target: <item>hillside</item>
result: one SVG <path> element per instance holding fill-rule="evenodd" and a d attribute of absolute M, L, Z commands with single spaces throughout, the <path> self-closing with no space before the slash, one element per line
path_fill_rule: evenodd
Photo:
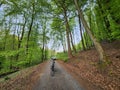
<path fill-rule="evenodd" d="M 98 59 L 99 59 L 96 51 L 95 48 L 91 48 L 90 50 L 85 51 L 81 51 L 75 55 L 75 57 L 70 60 L 69 59 L 67 63 L 59 62 L 73 75 L 74 75 L 75 78 L 85 87 L 86 87 L 87 90 L 119 90 L 120 88 L 120 57 L 120 41 L 116 41 L 112 43 L 102 43 L 102 47 L 103 46 L 106 53 L 110 61 L 109 65 L 108 65 L 101 71 L 98 66 Z"/>

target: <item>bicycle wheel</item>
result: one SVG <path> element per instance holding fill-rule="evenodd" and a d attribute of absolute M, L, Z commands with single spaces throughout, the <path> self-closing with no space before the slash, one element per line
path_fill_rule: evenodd
<path fill-rule="evenodd" d="M 50 75 L 53 76 L 54 76 L 54 71 L 51 70 Z"/>

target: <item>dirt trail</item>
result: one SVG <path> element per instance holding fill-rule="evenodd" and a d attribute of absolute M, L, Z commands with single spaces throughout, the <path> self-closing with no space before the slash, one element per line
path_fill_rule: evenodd
<path fill-rule="evenodd" d="M 79 83 L 68 73 L 66 72 L 62 66 L 60 66 L 60 65 L 56 60 L 55 67 L 55 75 L 52 77 L 50 74 L 50 67 L 51 63 L 50 60 L 46 66 L 46 69 L 45 70 L 42 74 L 40 78 L 33 88 L 33 90 L 84 90 L 84 89 L 80 87 Z"/>

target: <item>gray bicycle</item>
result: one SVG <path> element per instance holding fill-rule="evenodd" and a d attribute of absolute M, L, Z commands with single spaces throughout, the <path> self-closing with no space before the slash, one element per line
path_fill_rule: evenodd
<path fill-rule="evenodd" d="M 55 60 L 57 60 L 52 58 L 52 62 L 50 74 L 52 75 L 50 76 L 54 76 L 55 72 Z"/>

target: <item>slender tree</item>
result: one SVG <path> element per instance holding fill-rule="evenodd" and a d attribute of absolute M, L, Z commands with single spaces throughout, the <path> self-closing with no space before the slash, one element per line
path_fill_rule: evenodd
<path fill-rule="evenodd" d="M 81 39 L 83 50 L 87 49 L 85 48 L 83 36 L 82 31 L 81 23 L 80 16 L 78 14 L 79 23 L 79 27 Z"/>
<path fill-rule="evenodd" d="M 77 11 L 78 9 L 78 14 L 79 14 L 84 27 L 85 28 L 87 32 L 94 44 L 99 55 L 100 61 L 106 61 L 107 57 L 106 59 L 106 55 L 102 47 L 95 37 L 93 36 L 90 29 L 87 24 L 85 20 L 81 9 L 79 8 L 77 0 L 74 0 Z"/>
<path fill-rule="evenodd" d="M 32 4 L 32 13 L 31 20 L 28 33 L 27 38 L 26 51 L 27 54 L 28 52 L 29 44 L 30 36 L 32 29 L 33 24 L 35 16 L 35 0 Z"/>

